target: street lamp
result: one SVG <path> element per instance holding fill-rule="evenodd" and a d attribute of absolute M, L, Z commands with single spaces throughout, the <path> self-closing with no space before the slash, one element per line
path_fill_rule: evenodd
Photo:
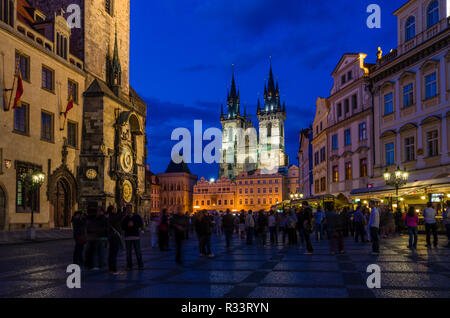
<path fill-rule="evenodd" d="M 393 174 L 388 171 L 388 169 L 385 170 L 387 171 L 383 174 L 386 184 L 394 186 L 396 190 L 397 208 L 399 203 L 398 190 L 402 185 L 406 184 L 409 176 L 408 172 L 405 170 L 401 170 L 397 165 L 397 167 Z"/>
<path fill-rule="evenodd" d="M 27 240 L 34 240 L 35 238 L 34 218 L 35 202 L 35 192 L 42 186 L 45 181 L 45 174 L 40 171 L 36 170 L 35 171 L 21 174 L 20 176 L 23 186 L 25 195 L 29 195 L 31 191 L 31 221 L 30 226 L 27 230 Z"/>

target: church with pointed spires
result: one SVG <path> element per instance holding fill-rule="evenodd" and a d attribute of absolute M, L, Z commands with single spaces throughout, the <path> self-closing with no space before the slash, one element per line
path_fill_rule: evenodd
<path fill-rule="evenodd" d="M 289 166 L 289 159 L 285 150 L 285 131 L 286 109 L 285 102 L 281 103 L 279 84 L 275 82 L 271 62 L 270 64 L 268 81 L 264 87 L 264 95 L 263 106 L 258 98 L 257 102 L 256 117 L 259 124 L 255 126 L 245 107 L 241 110 L 240 90 L 237 85 L 234 70 L 232 76 L 230 88 L 227 94 L 226 113 L 222 104 L 220 118 L 222 126 L 222 144 L 221 161 L 219 169 L 219 178 L 224 177 L 234 180 L 239 173 L 260 170 L 266 173 L 275 173 Z"/>

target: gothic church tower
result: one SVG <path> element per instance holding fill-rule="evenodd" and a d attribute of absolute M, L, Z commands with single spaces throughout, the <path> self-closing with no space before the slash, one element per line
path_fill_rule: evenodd
<path fill-rule="evenodd" d="M 288 166 L 288 157 L 285 152 L 285 131 L 286 109 L 285 103 L 281 104 L 278 81 L 275 86 L 275 83 L 272 69 L 272 65 L 270 64 L 269 78 L 267 84 L 264 89 L 264 105 L 262 110 L 258 99 L 257 113 L 259 124 L 259 157 L 258 168 L 262 170 L 266 173 L 271 172 L 278 172 L 279 168 L 282 168 Z"/>

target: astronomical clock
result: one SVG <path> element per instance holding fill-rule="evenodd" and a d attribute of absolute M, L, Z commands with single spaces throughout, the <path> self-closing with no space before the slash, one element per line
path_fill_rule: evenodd
<path fill-rule="evenodd" d="M 130 112 L 125 112 L 119 117 L 119 121 L 116 127 L 116 152 L 115 169 L 114 173 L 116 177 L 117 187 L 117 196 L 120 202 L 128 203 L 132 203 L 136 198 L 137 177 L 136 162 L 135 137 L 131 130 L 130 124 L 127 118 L 129 113 Z M 120 117 L 127 119 L 122 122 L 120 121 Z"/>

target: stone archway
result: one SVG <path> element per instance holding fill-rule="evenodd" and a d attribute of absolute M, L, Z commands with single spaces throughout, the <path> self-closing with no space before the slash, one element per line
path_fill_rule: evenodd
<path fill-rule="evenodd" d="M 78 185 L 76 180 L 70 171 L 64 166 L 62 166 L 55 171 L 49 178 L 48 189 L 48 198 L 52 207 L 53 213 L 50 217 L 54 224 L 54 227 L 60 228 L 69 227 L 71 223 L 71 219 L 75 209 L 75 205 L 78 201 Z"/>
<path fill-rule="evenodd" d="M 2 187 L 1 185 L 0 188 L 0 231 L 5 229 L 6 223 L 6 193 Z"/>
<path fill-rule="evenodd" d="M 71 222 L 72 213 L 70 204 L 71 200 L 70 195 L 70 190 L 69 186 L 65 180 L 62 177 L 57 183 L 56 188 L 56 192 L 54 196 L 54 200 L 53 204 L 54 208 L 54 223 L 56 228 L 62 228 L 69 227 Z"/>

